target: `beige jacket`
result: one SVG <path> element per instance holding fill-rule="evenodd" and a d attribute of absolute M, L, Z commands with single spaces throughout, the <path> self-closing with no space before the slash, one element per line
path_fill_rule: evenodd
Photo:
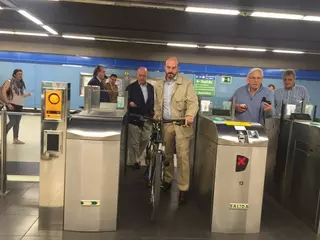
<path fill-rule="evenodd" d="M 195 117 L 199 109 L 198 105 L 198 101 L 192 82 L 190 80 L 179 74 L 178 73 L 176 81 L 174 85 L 172 93 L 171 108 L 171 116 L 173 119 L 178 118 L 185 118 L 186 116 L 190 116 Z M 164 90 L 164 80 L 159 80 L 156 84 L 155 91 L 156 95 L 155 104 L 155 116 L 162 118 L 163 114 Z"/>

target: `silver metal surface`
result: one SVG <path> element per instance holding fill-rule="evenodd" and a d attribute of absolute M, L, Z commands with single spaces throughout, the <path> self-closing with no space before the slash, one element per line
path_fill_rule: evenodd
<path fill-rule="evenodd" d="M 1 114 L 1 148 L 0 175 L 0 196 L 4 196 L 9 192 L 7 189 L 7 172 L 6 168 L 7 162 L 7 135 L 6 131 L 7 119 L 7 111 L 4 109 L 2 109 Z"/>
<path fill-rule="evenodd" d="M 288 159 L 285 171 L 285 194 L 287 194 L 287 207 L 306 224 L 312 228 L 317 234 L 320 234 L 319 224 L 320 186 L 320 145 L 319 141 L 320 137 L 320 126 L 315 126 L 306 121 L 294 121 L 292 124 L 292 128 L 291 139 L 289 148 L 291 149 L 288 154 Z"/>
<path fill-rule="evenodd" d="M 203 210 L 203 214 L 207 214 L 207 218 L 211 223 L 211 231 L 222 233 L 259 233 L 260 227 L 264 181 L 267 152 L 268 139 L 264 129 L 261 125 L 252 123 L 248 126 L 244 127 L 239 123 L 234 126 L 228 125 L 224 122 L 214 123 L 210 117 L 200 116 L 199 125 L 199 136 L 197 141 L 194 180 L 196 194 L 199 204 Z M 254 131 L 258 132 L 259 138 L 251 141 L 245 138 L 244 143 L 239 137 L 240 133 L 237 129 L 247 129 L 242 131 Z M 239 157 L 248 159 L 247 168 L 242 171 L 237 170 Z"/>
<path fill-rule="evenodd" d="M 104 231 L 116 231 L 117 223 L 118 195 L 120 164 L 120 145 L 122 125 L 122 118 L 125 112 L 118 112 L 116 113 L 100 113 L 99 116 L 87 114 L 81 114 L 71 117 L 68 125 L 67 136 L 66 182 L 65 189 L 64 230 L 75 231 L 91 231 L 95 232 Z M 101 205 L 84 206 L 80 204 L 83 199 L 99 202 Z"/>
<path fill-rule="evenodd" d="M 64 134 L 61 143 L 62 146 L 61 153 L 51 153 L 46 151 L 45 140 L 46 132 L 56 133 L 65 133 L 67 127 L 67 119 L 69 114 L 70 108 L 69 96 L 68 96 L 70 89 L 70 84 L 66 83 L 48 82 L 42 82 L 42 100 L 41 123 L 41 147 L 40 170 L 40 186 L 39 209 L 39 228 L 49 230 L 63 229 L 63 217 L 64 195 L 65 171 L 65 160 L 66 140 L 65 138 L 66 134 Z M 62 108 L 62 120 L 45 119 L 45 91 L 48 90 L 58 90 L 56 89 L 63 91 Z"/>
<path fill-rule="evenodd" d="M 100 87 L 98 86 L 85 86 L 84 89 L 84 110 L 88 111 L 92 109 L 93 108 L 99 108 L 100 104 Z"/>
<path fill-rule="evenodd" d="M 236 130 L 236 126 L 230 125 L 226 125 L 225 122 L 229 122 L 236 125 L 237 122 L 231 122 L 226 119 L 226 121 L 216 122 L 216 124 L 213 124 L 213 120 L 212 116 L 201 116 L 200 119 L 201 128 L 199 128 L 200 133 L 202 134 L 212 141 L 220 145 L 239 145 L 239 139 L 238 141 L 239 136 Z M 258 131 L 259 139 L 251 138 L 249 143 L 243 143 L 243 146 L 247 145 L 254 146 L 268 146 L 268 137 L 264 129 L 260 124 L 256 123 L 250 123 L 250 127 L 244 127 L 248 130 Z M 240 122 L 240 129 L 242 127 Z"/>

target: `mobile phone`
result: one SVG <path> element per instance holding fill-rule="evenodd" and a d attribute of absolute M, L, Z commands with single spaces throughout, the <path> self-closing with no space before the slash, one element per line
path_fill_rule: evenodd
<path fill-rule="evenodd" d="M 266 97 L 263 97 L 262 100 L 262 102 L 266 103 L 270 105 L 272 105 L 271 101 L 267 100 Z"/>

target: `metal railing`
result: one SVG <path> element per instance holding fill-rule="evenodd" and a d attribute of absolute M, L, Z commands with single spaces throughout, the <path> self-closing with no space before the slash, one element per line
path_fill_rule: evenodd
<path fill-rule="evenodd" d="M 8 113 L 5 109 L 2 109 L 1 112 L 1 149 L 0 170 L 0 197 L 5 195 L 9 192 L 7 189 L 7 129 L 6 129 Z M 9 112 L 9 115 L 22 116 L 41 116 L 41 113 L 18 112 Z"/>
<path fill-rule="evenodd" d="M 1 114 L 1 152 L 0 171 L 0 194 L 1 196 L 5 196 L 8 193 L 7 188 L 7 172 L 6 168 L 7 164 L 7 136 L 6 132 L 7 118 L 7 114 L 6 110 L 2 109 Z"/>

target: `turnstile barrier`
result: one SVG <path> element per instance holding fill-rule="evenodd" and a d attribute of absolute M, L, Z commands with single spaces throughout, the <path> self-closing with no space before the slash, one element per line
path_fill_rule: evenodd
<path fill-rule="evenodd" d="M 260 227 L 265 171 L 267 153 L 268 139 L 264 129 L 260 124 L 228 121 L 222 118 L 200 116 L 199 125 L 199 137 L 197 143 L 197 152 L 195 166 L 194 188 L 197 194 L 200 205 L 203 209 L 204 213 L 208 213 L 208 218 L 211 223 L 211 231 L 221 233 L 259 233 Z"/>

